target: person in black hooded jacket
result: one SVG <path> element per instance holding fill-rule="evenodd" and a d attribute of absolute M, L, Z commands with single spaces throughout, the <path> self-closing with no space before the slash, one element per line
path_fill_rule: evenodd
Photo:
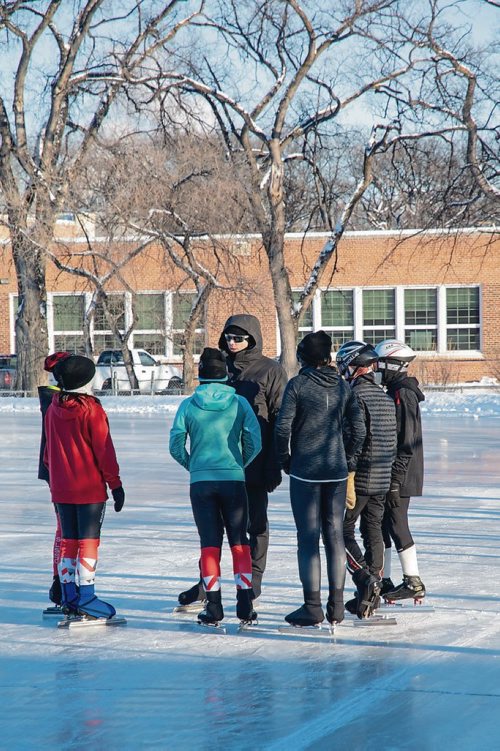
<path fill-rule="evenodd" d="M 385 386 L 388 394 L 394 401 L 396 409 L 397 433 L 397 452 L 392 468 L 391 485 L 387 495 L 383 526 L 385 548 L 384 573 L 382 593 L 386 600 L 391 601 L 413 598 L 416 602 L 426 595 L 425 587 L 420 577 L 415 544 L 409 528 L 408 512 L 411 496 L 421 496 L 423 491 L 424 463 L 421 418 L 419 405 L 425 398 L 421 390 L 417 379 L 408 375 L 408 366 L 416 356 L 414 351 L 406 344 L 397 340 L 384 340 L 375 346 L 379 358 L 378 369 L 382 374 L 382 382 Z M 403 582 L 395 588 L 391 578 L 391 538 L 395 543 L 403 573 Z"/>
<path fill-rule="evenodd" d="M 330 364 L 331 337 L 322 330 L 305 336 L 298 346 L 297 357 L 303 366 L 298 375 L 290 380 L 286 388 L 275 429 L 276 448 L 281 467 L 290 477 L 290 498 L 297 531 L 299 576 L 303 587 L 304 603 L 299 609 L 287 615 L 285 619 L 294 626 L 309 626 L 321 623 L 324 618 L 321 602 L 321 568 L 319 542 L 321 534 L 326 553 L 329 593 L 326 614 L 329 623 L 340 623 L 344 617 L 343 595 L 346 572 L 346 559 L 343 535 L 343 521 L 348 473 L 355 469 L 355 457 L 365 438 L 365 426 L 361 410 L 349 387 Z"/>
<path fill-rule="evenodd" d="M 278 362 L 262 354 L 263 342 L 260 324 L 255 316 L 248 314 L 236 314 L 227 319 L 219 340 L 219 349 L 226 353 L 229 378 L 228 385 L 232 386 L 240 396 L 244 396 L 253 408 L 261 430 L 262 450 L 245 471 L 245 485 L 248 497 L 249 525 L 248 531 L 252 558 L 252 585 L 255 598 L 260 597 L 262 580 L 266 565 L 269 542 L 268 507 L 268 496 L 281 482 L 281 473 L 274 446 L 273 436 L 274 426 L 287 380 L 286 372 Z M 201 581 L 178 596 L 179 605 L 187 605 L 205 599 Z"/>

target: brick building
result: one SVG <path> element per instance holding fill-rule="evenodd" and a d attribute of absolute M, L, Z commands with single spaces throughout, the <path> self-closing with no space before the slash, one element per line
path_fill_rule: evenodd
<path fill-rule="evenodd" d="M 500 232 L 483 228 L 452 232 L 347 232 L 341 241 L 334 274 L 332 261 L 298 334 L 322 328 L 330 332 L 336 345 L 350 339 L 363 339 L 374 343 L 390 336 L 404 340 L 420 354 L 413 367 L 423 381 L 440 383 L 480 380 L 483 376 L 500 378 Z M 181 361 L 179 342 L 192 299 L 192 285 L 166 257 L 161 248 L 150 246 L 145 254 L 139 255 L 124 268 L 122 278 L 137 293 L 135 307 L 137 319 L 131 346 L 142 347 L 172 363 Z M 273 356 L 279 353 L 279 337 L 267 260 L 257 236 L 228 238 L 226 245 L 229 261 L 220 277 L 223 288 L 213 290 L 197 332 L 197 351 L 207 344 L 216 345 L 221 327 L 230 313 L 253 312 L 262 322 L 266 354 Z M 83 349 L 85 312 L 93 290 L 84 279 L 57 270 L 50 262 L 47 270 L 49 349 Z M 7 237 L 0 239 L 0 351 L 15 351 L 14 319 L 17 302 L 15 276 Z M 285 236 L 286 260 L 293 288 L 299 291 L 327 237 L 324 233 Z M 126 325 L 131 319 L 131 293 L 124 291 L 124 284 L 113 279 L 107 286 L 116 313 Z M 98 307 L 90 329 L 94 352 L 116 346 L 101 311 Z M 78 250 L 79 244 L 69 216 L 58 224 L 56 235 L 68 250 Z M 102 241 L 102 253 L 124 254 L 132 241 L 111 247 Z M 101 244 L 98 238 L 93 241 L 94 249 Z M 206 250 L 207 263 L 212 254 Z"/>

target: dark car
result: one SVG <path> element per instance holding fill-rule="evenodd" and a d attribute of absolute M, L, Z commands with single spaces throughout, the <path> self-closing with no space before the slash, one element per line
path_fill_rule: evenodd
<path fill-rule="evenodd" d="M 9 355 L 0 355 L 0 390 L 10 390 L 14 387 L 17 364 L 17 357 L 14 353 Z"/>

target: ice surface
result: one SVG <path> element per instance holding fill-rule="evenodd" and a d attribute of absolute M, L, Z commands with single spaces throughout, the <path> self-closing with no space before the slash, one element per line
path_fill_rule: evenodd
<path fill-rule="evenodd" d="M 117 515 L 110 504 L 104 524 L 98 573 L 98 592 L 129 619 L 124 628 L 60 631 L 54 621 L 41 620 L 50 581 L 54 517 L 46 485 L 36 479 L 40 419 L 36 399 L 1 399 L 0 525 L 0 750 L 59 750 L 225 749 L 309 749 L 454 751 L 499 748 L 498 713 L 500 705 L 500 487 L 499 476 L 500 396 L 485 394 L 481 396 L 429 394 L 424 415 L 426 466 L 425 497 L 411 501 L 411 522 L 419 553 L 420 570 L 436 612 L 405 616 L 397 611 L 398 626 L 363 630 L 342 624 L 334 640 L 277 633 L 237 634 L 230 557 L 226 547 L 223 557 L 223 594 L 228 632 L 224 637 L 181 627 L 195 616 L 172 614 L 178 592 L 192 584 L 197 576 L 198 543 L 188 500 L 187 474 L 168 457 L 168 433 L 178 398 L 105 399 L 126 490 L 125 510 Z M 285 484 L 270 497 L 271 544 L 265 586 L 258 605 L 261 626 L 278 627 L 286 613 L 301 604 L 294 525 Z M 401 573 L 394 553 L 393 580 Z"/>

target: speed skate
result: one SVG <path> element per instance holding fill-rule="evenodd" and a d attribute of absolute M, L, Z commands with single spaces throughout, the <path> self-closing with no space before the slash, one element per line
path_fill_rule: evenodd
<path fill-rule="evenodd" d="M 92 628 L 106 626 L 119 626 L 126 625 L 127 621 L 125 617 L 120 615 L 115 615 L 109 618 L 96 618 L 85 615 L 77 615 L 73 616 L 69 616 L 58 622 L 58 628 L 65 629 Z"/>

